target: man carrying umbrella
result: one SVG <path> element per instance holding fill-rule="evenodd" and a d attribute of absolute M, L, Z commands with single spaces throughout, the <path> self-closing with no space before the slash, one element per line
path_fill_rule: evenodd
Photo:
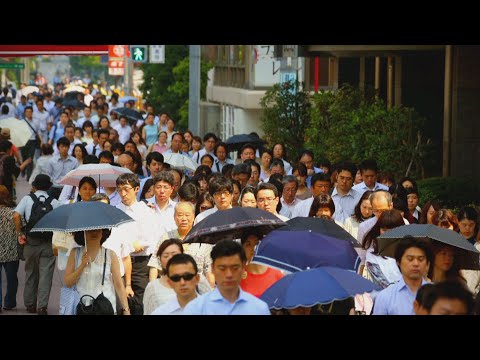
<path fill-rule="evenodd" d="M 409 235 L 400 241 L 395 250 L 395 258 L 403 277 L 396 283 L 392 284 L 380 292 L 376 297 L 373 311 L 373 315 L 414 315 L 413 304 L 415 300 L 418 289 L 423 285 L 429 283 L 425 279 L 428 269 L 433 260 L 432 250 L 424 240 L 418 240 Z"/>
<path fill-rule="evenodd" d="M 19 243 L 25 245 L 24 249 L 26 281 L 24 291 L 24 302 L 28 313 L 36 313 L 38 308 L 38 314 L 46 315 L 51 288 L 55 262 L 55 258 L 52 249 L 51 236 L 49 241 L 37 237 L 36 233 L 30 233 L 24 234 L 21 229 L 22 225 L 22 217 L 24 217 L 28 225 L 30 219 L 34 202 L 31 193 L 23 198 L 15 209 L 14 220 Z M 46 203 L 50 196 L 47 192 L 52 185 L 49 176 L 41 174 L 37 176 L 32 184 L 34 191 L 34 196 L 39 199 L 43 197 Z M 54 198 L 50 203 L 54 210 L 62 204 Z"/>

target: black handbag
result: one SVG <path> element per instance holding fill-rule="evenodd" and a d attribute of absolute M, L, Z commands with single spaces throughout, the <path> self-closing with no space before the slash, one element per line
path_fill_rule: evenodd
<path fill-rule="evenodd" d="M 103 295 L 103 291 L 95 298 L 90 295 L 84 295 L 81 297 L 76 309 L 77 310 L 76 315 L 114 315 L 114 310 L 112 305 L 109 299 Z M 103 269 L 102 282 L 102 289 L 104 284 L 106 265 L 107 251 L 105 248 L 105 256 Z M 83 298 L 92 298 L 90 305 L 85 305 Z"/>

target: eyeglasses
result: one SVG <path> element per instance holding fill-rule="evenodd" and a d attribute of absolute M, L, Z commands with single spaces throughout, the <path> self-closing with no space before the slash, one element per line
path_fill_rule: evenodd
<path fill-rule="evenodd" d="M 182 275 L 175 275 L 169 276 L 170 280 L 174 282 L 179 282 L 182 278 L 186 281 L 190 281 L 191 280 L 197 275 L 195 274 L 190 273 L 186 273 Z"/>
<path fill-rule="evenodd" d="M 257 202 L 260 203 L 268 202 L 269 203 L 273 202 L 276 198 L 261 198 L 257 199 Z"/>
<path fill-rule="evenodd" d="M 130 187 L 127 186 L 123 187 L 117 187 L 117 192 L 120 193 L 125 192 L 129 192 L 134 189 L 132 188 L 134 187 Z"/>
<path fill-rule="evenodd" d="M 214 196 L 229 196 L 230 194 L 230 192 L 226 190 L 222 190 L 224 191 L 218 191 L 214 193 Z"/>
<path fill-rule="evenodd" d="M 211 207 L 213 206 L 203 205 L 201 207 L 200 205 L 200 210 L 203 211 L 213 208 Z"/>

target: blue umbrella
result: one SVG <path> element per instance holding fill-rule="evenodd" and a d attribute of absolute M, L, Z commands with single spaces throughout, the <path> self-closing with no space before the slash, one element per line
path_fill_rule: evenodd
<path fill-rule="evenodd" d="M 116 227 L 124 223 L 133 221 L 132 218 L 122 211 L 110 205 L 97 201 L 89 201 L 85 202 L 78 202 L 71 204 L 61 206 L 51 211 L 41 218 L 31 231 L 35 232 L 54 231 L 69 232 L 84 231 Z"/>
<path fill-rule="evenodd" d="M 363 278 L 352 271 L 333 267 L 321 267 L 319 268 L 293 273 L 286 276 L 275 283 L 264 292 L 260 299 L 267 303 L 269 308 L 280 309 L 289 309 L 299 307 L 311 307 L 316 305 L 329 303 L 333 301 L 343 300 L 356 295 L 375 290 L 380 290 L 374 283 Z"/>
<path fill-rule="evenodd" d="M 269 233 L 260 243 L 256 249 L 252 262 L 266 265 L 290 272 L 295 272 L 323 266 L 333 266 L 351 270 L 357 270 L 360 263 L 360 258 L 350 242 L 333 238 L 332 237 L 308 231 L 281 231 L 277 230 Z"/>

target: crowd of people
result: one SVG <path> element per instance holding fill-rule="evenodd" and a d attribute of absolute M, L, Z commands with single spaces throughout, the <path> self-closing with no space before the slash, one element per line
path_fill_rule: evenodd
<path fill-rule="evenodd" d="M 23 247 L 26 278 L 23 301 L 28 313 L 47 314 L 47 310 L 55 264 L 64 272 L 64 282 L 67 287 L 75 286 L 81 295 L 88 294 L 95 297 L 102 292 L 113 303 L 116 314 L 270 314 L 271 310 L 259 297 L 285 274 L 278 270 L 251 262 L 254 249 L 262 240 L 262 234 L 247 230 L 239 240 L 223 240 L 216 244 L 189 244 L 182 242 L 193 226 L 216 212 L 236 207 L 257 207 L 285 221 L 297 217 L 311 217 L 330 220 L 350 233 L 362 245 L 357 251 L 363 263 L 358 272 L 384 290 L 365 295 L 373 306 L 363 312 L 369 314 L 387 314 L 474 313 L 474 296 L 480 291 L 480 271 L 462 270 L 458 265 L 457 247 L 407 237 L 397 248 L 394 258 L 379 255 L 377 238 L 386 231 L 405 224 L 433 224 L 459 233 L 480 251 L 479 215 L 474 206 L 464 206 L 456 213 L 441 207 L 441 200 L 419 204 L 419 191 L 415 179 L 407 176 L 396 181 L 391 173 L 380 171 L 375 160 L 367 159 L 357 165 L 347 162 L 332 165 L 327 159 L 317 159 L 308 148 L 297 154 L 287 154 L 283 144 L 244 143 L 236 159 L 229 157 L 230 149 L 216 134 L 208 133 L 201 137 L 189 131 L 177 131 L 175 121 L 166 113 L 156 113 L 153 106 L 147 104 L 144 118 L 135 120 L 114 111 L 121 106 L 115 93 L 108 101 L 101 92 L 96 92 L 86 104 L 84 93 L 77 97 L 82 106 L 63 106 L 60 99 L 52 100 L 52 93 L 33 93 L 30 100 L 23 96 L 14 111 L 15 116 L 29 126 L 32 135 L 26 145 L 18 149 L 10 142 L 8 129 L 2 129 L 0 144 L 0 213 L 0 269 L 6 269 L 7 291 L 4 300 L 0 293 L 0 310 L 15 310 L 18 284 L 19 246 Z M 30 219 L 36 198 L 47 199 L 53 208 L 79 201 L 102 201 L 118 208 L 133 218 L 133 222 L 105 231 L 94 230 L 72 234 L 66 245 L 58 246 L 57 233 L 52 240 L 45 241 L 24 230 Z M 114 187 L 100 187 L 92 176 L 83 178 L 77 186 L 62 185 L 60 180 L 80 165 L 97 163 L 128 168 L 131 173 L 120 175 Z M 15 180 L 22 175 L 31 183 L 33 196 L 27 195 L 15 204 Z M 180 169 L 165 161 L 167 153 L 191 158 L 196 168 Z M 317 312 L 298 308 L 279 313 L 304 314 Z M 355 313 L 357 300 L 352 297 L 352 305 L 344 313 Z M 135 102 L 126 102 L 126 107 L 133 107 Z"/>

